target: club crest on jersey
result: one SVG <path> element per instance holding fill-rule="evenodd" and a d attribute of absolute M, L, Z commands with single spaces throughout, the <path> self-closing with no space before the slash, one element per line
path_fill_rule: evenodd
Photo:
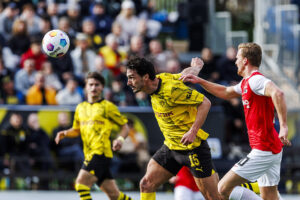
<path fill-rule="evenodd" d="M 248 86 L 244 87 L 243 94 L 246 94 L 247 92 L 247 87 Z"/>
<path fill-rule="evenodd" d="M 250 108 L 249 101 L 247 100 L 242 100 L 243 105 L 248 109 Z"/>

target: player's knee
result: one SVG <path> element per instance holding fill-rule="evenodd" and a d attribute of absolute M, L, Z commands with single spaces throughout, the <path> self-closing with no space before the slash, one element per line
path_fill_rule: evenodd
<path fill-rule="evenodd" d="M 143 177 L 141 181 L 140 182 L 140 188 L 141 192 L 153 192 L 155 190 L 154 185 L 151 180 L 146 177 Z"/>
<path fill-rule="evenodd" d="M 107 192 L 107 194 L 110 200 L 117 200 L 119 196 L 119 193 L 115 192 Z"/>

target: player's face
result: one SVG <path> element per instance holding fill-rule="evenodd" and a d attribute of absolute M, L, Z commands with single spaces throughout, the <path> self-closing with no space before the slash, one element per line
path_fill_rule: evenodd
<path fill-rule="evenodd" d="M 101 94 L 103 89 L 103 86 L 100 81 L 97 80 L 93 78 L 89 78 L 86 83 L 86 89 L 88 97 L 93 98 L 100 97 Z"/>
<path fill-rule="evenodd" d="M 127 85 L 131 87 L 134 93 L 136 93 L 142 90 L 142 89 L 144 85 L 143 79 L 136 71 L 131 69 L 127 69 L 127 76 L 128 80 Z"/>
<path fill-rule="evenodd" d="M 247 59 L 242 56 L 242 49 L 239 49 L 236 57 L 236 61 L 235 63 L 238 69 L 237 74 L 241 76 L 242 76 L 244 71 L 245 71 L 245 67 L 246 61 Z"/>

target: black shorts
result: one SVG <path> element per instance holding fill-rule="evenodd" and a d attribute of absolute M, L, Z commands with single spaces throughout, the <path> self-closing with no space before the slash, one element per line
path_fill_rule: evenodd
<path fill-rule="evenodd" d="M 216 173 L 215 167 L 212 161 L 210 149 L 206 140 L 204 140 L 199 147 L 191 150 L 170 150 L 165 144 L 154 154 L 152 158 L 168 171 L 175 175 L 176 175 L 183 166 L 187 166 L 190 170 L 194 177 L 201 178 L 210 177 L 215 171 Z"/>
<path fill-rule="evenodd" d="M 90 161 L 84 161 L 82 168 L 83 169 L 89 172 L 94 175 L 98 178 L 97 183 L 100 186 L 105 179 L 113 179 L 113 177 L 110 171 L 111 159 L 112 158 L 108 158 L 103 155 L 99 155 L 95 154 Z"/>

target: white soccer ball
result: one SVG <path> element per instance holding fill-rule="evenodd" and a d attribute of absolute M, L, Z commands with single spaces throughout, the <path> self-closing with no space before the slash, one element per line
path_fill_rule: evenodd
<path fill-rule="evenodd" d="M 55 58 L 60 57 L 66 54 L 68 50 L 70 45 L 70 41 L 68 35 L 64 32 L 60 30 L 56 29 L 58 30 L 52 30 L 46 33 L 42 41 L 42 48 L 43 50 L 48 56 L 53 57 Z"/>

